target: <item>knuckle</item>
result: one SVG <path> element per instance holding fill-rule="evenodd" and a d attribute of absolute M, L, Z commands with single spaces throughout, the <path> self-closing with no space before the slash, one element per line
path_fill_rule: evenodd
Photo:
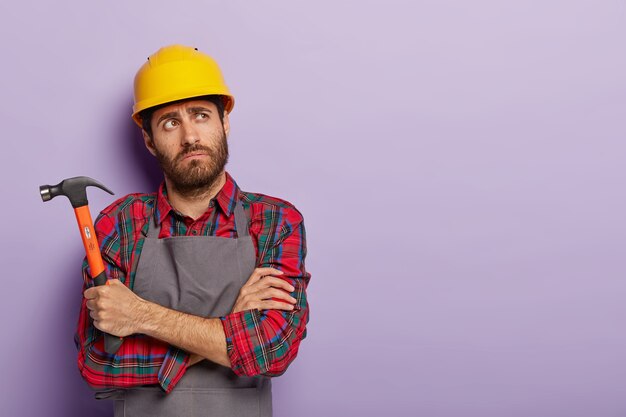
<path fill-rule="evenodd" d="M 286 290 L 289 290 L 290 288 L 290 284 L 284 280 L 279 278 L 277 278 L 279 284 L 276 285 Z"/>
<path fill-rule="evenodd" d="M 284 296 L 284 292 L 281 290 L 274 288 L 272 288 L 270 294 L 273 296 L 281 297 Z"/>

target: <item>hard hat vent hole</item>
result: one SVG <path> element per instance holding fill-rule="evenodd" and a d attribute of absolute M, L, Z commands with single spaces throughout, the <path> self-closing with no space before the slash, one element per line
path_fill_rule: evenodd
<path fill-rule="evenodd" d="M 198 48 L 194 48 L 194 50 L 198 51 Z"/>

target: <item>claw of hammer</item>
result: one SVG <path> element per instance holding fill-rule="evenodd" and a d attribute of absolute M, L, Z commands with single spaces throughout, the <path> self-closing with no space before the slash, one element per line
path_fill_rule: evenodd
<path fill-rule="evenodd" d="M 40 193 L 41 197 L 44 202 L 48 201 L 57 196 L 62 195 L 67 197 L 74 208 L 84 206 L 88 204 L 86 189 L 87 186 L 95 186 L 113 195 L 114 193 L 98 181 L 86 176 L 79 176 L 66 179 L 55 185 L 44 185 L 40 186 Z"/>

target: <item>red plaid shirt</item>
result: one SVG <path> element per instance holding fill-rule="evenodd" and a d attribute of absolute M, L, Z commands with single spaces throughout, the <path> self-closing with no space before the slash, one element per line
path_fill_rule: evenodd
<path fill-rule="evenodd" d="M 118 200 L 101 212 L 94 224 L 109 279 L 118 279 L 132 289 L 135 271 L 130 270 L 135 258 L 140 254 L 149 219 L 154 210 L 161 227 L 160 237 L 206 235 L 232 238 L 236 236 L 233 211 L 236 203 L 241 200 L 250 220 L 249 230 L 255 246 L 258 267 L 273 267 L 285 272 L 280 276 L 294 286 L 296 290 L 290 294 L 298 300 L 293 311 L 248 310 L 221 317 L 233 371 L 238 375 L 252 376 L 256 375 L 275 376 L 282 374 L 297 354 L 300 342 L 305 337 L 309 310 L 305 291 L 310 278 L 304 264 L 306 248 L 303 218 L 294 206 L 284 200 L 260 194 L 241 191 L 230 175 L 226 172 L 226 183 L 210 203 L 206 212 L 195 221 L 175 211 L 168 202 L 164 182 L 156 194 L 131 194 Z M 111 356 L 104 351 L 102 333 L 94 326 L 83 298 L 75 339 L 78 350 L 78 366 L 83 377 L 93 388 L 128 387 L 141 385 L 158 384 L 169 393 L 185 373 L 189 357 L 187 352 L 156 339 L 140 334 L 127 337 L 117 353 Z M 85 259 L 83 266 L 84 290 L 93 285 Z"/>

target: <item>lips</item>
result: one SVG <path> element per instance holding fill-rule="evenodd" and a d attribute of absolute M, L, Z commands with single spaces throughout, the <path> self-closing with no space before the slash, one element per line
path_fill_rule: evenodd
<path fill-rule="evenodd" d="M 211 154 L 210 149 L 202 147 L 196 147 L 193 149 L 189 149 L 184 153 L 178 155 L 176 159 L 178 162 L 191 158 L 199 156 L 210 156 Z"/>
<path fill-rule="evenodd" d="M 184 160 L 198 156 L 208 156 L 208 154 L 203 152 L 193 152 L 191 153 L 185 154 L 182 159 L 183 160 Z"/>

